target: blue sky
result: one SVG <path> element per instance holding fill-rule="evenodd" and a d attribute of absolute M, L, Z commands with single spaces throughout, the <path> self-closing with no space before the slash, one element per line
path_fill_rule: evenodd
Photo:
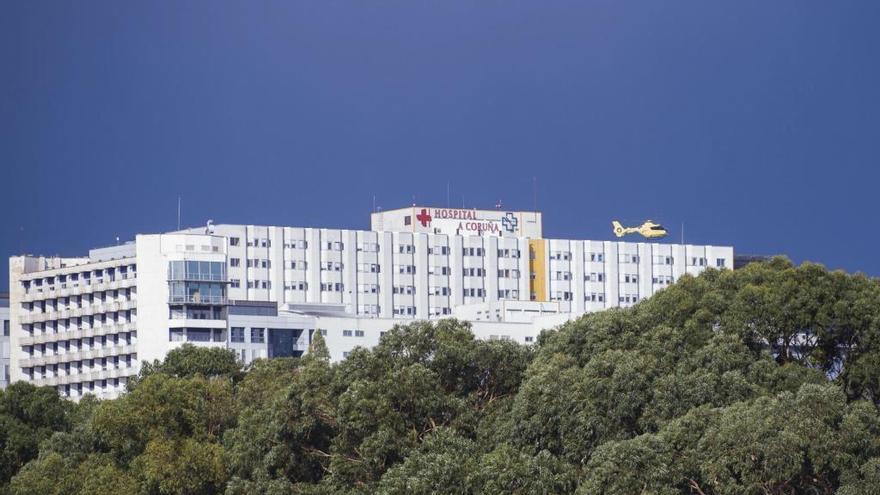
<path fill-rule="evenodd" d="M 214 221 L 366 229 L 373 198 L 386 209 L 413 203 L 445 205 L 448 183 L 455 206 L 490 207 L 500 199 L 509 208 L 527 209 L 533 206 L 533 177 L 547 238 L 610 239 L 612 217 L 634 223 L 650 217 L 667 225 L 676 241 L 685 222 L 687 242 L 733 245 L 738 253 L 785 253 L 796 261 L 813 260 L 837 268 L 880 275 L 875 219 L 880 135 L 880 1 L 771 1 L 438 1 L 96 2 L 3 2 L 0 7 L 0 159 L 4 186 L 0 195 L 0 253 L 3 257 L 21 252 L 78 255 L 95 246 L 175 228 L 177 195 L 182 195 L 184 225 Z M 7 266 L 2 263 L 0 285 L 7 286 Z"/>

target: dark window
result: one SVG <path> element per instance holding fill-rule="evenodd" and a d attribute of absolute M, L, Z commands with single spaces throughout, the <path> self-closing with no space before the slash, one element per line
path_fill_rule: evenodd
<path fill-rule="evenodd" d="M 264 328 L 251 328 L 251 343 L 264 343 L 265 341 L 264 332 Z"/>
<path fill-rule="evenodd" d="M 212 331 L 209 329 L 204 329 L 188 328 L 186 332 L 186 340 L 189 342 L 210 342 L 211 340 Z"/>
<path fill-rule="evenodd" d="M 231 338 L 231 342 L 237 343 L 241 343 L 245 342 L 245 337 L 244 328 L 240 327 L 232 327 L 230 336 Z"/>
<path fill-rule="evenodd" d="M 408 215 L 404 217 L 404 224 L 407 225 L 411 225 L 412 221 L 411 223 L 412 217 Z"/>

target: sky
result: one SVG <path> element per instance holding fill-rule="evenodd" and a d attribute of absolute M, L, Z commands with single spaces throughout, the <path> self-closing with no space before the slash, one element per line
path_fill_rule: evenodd
<path fill-rule="evenodd" d="M 549 0 L 213 1 L 5 1 L 0 8 L 0 257 L 23 253 L 85 255 L 90 248 L 176 228 L 179 196 L 184 227 L 213 222 L 368 229 L 373 204 L 388 210 L 412 204 L 447 206 L 475 207 L 542 210 L 547 238 L 612 239 L 611 219 L 636 224 L 650 218 L 669 227 L 669 242 L 679 242 L 683 223 L 686 243 L 734 246 L 737 254 L 785 254 L 792 259 L 880 276 L 876 201 L 880 159 L 880 1 L 555 1 Z M 8 265 L 1 263 L 0 290 L 8 285 Z"/>

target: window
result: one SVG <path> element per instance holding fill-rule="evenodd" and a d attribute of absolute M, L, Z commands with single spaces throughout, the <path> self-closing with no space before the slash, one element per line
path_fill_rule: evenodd
<path fill-rule="evenodd" d="M 637 275 L 633 274 L 624 274 L 622 277 L 622 281 L 626 283 L 637 283 L 638 279 Z"/>
<path fill-rule="evenodd" d="M 472 276 L 481 277 L 485 276 L 485 269 L 481 268 L 464 268 L 463 271 L 463 275 L 466 276 Z"/>
<path fill-rule="evenodd" d="M 365 334 L 363 330 L 355 330 L 355 337 L 364 337 Z"/>
<path fill-rule="evenodd" d="M 479 257 L 484 256 L 484 249 L 480 247 L 475 248 L 471 247 L 466 247 L 464 248 L 463 249 L 463 255 L 468 256 L 477 256 Z"/>
<path fill-rule="evenodd" d="M 404 218 L 404 225 L 408 225 L 407 226 L 412 224 L 412 219 L 411 215 L 406 215 Z"/>
<path fill-rule="evenodd" d="M 359 246 L 358 250 L 365 252 L 379 252 L 379 245 L 378 243 L 370 242 L 365 242 Z"/>
<path fill-rule="evenodd" d="M 328 271 L 341 271 L 343 266 L 342 262 L 327 261 L 321 263 L 321 270 Z"/>
<path fill-rule="evenodd" d="M 380 265 L 373 263 L 358 263 L 358 271 L 368 273 L 380 273 Z"/>
<path fill-rule="evenodd" d="M 413 265 L 398 265 L 398 273 L 403 274 L 414 274 L 416 273 L 415 266 Z"/>
<path fill-rule="evenodd" d="M 285 285 L 285 289 L 288 290 L 307 290 L 308 285 L 306 282 L 302 281 L 294 281 L 290 283 Z"/>
<path fill-rule="evenodd" d="M 572 292 L 568 291 L 556 291 L 551 297 L 551 301 L 569 301 L 573 300 L 573 296 Z"/>
<path fill-rule="evenodd" d="M 428 252 L 428 254 L 443 255 L 448 255 L 449 253 L 449 248 L 446 246 L 435 246 L 433 247 L 429 247 Z"/>
<path fill-rule="evenodd" d="M 530 343 L 534 341 L 534 337 L 532 336 L 526 336 L 525 338 L 525 342 Z"/>
<path fill-rule="evenodd" d="M 409 316 L 414 316 L 416 313 L 416 308 L 413 306 L 395 306 L 393 310 L 394 315 Z"/>
<path fill-rule="evenodd" d="M 727 261 L 723 258 L 717 258 L 716 261 L 716 267 L 721 268 L 725 267 L 725 261 Z"/>
<path fill-rule="evenodd" d="M 498 299 L 518 299 L 519 295 L 519 291 L 515 289 L 502 289 L 498 291 Z"/>
<path fill-rule="evenodd" d="M 498 258 L 520 258 L 520 251 L 517 249 L 498 249 Z"/>
<path fill-rule="evenodd" d="M 8 320 L 3 320 L 3 336 L 10 336 L 10 321 Z"/>
<path fill-rule="evenodd" d="M 239 246 L 240 244 L 240 238 L 238 237 L 230 237 L 229 240 L 230 246 Z"/>
<path fill-rule="evenodd" d="M 358 314 L 370 314 L 375 315 L 379 313 L 379 306 L 371 304 L 367 304 L 363 305 L 358 305 Z"/>
<path fill-rule="evenodd" d="M 296 249 L 306 249 L 307 247 L 307 241 L 303 240 L 291 240 L 290 242 L 286 243 L 285 244 L 285 248 Z"/>
<path fill-rule="evenodd" d="M 346 337 L 352 337 L 353 335 L 353 331 L 351 330 L 343 330 L 343 336 Z"/>
<path fill-rule="evenodd" d="M 394 286 L 393 289 L 393 293 L 396 294 L 404 294 L 411 295 L 415 293 L 415 288 L 416 287 L 407 285 L 408 286 Z"/>
<path fill-rule="evenodd" d="M 429 275 L 450 275 L 450 268 L 446 266 L 429 266 Z"/>
<path fill-rule="evenodd" d="M 321 282 L 321 291 L 326 292 L 343 292 L 343 283 Z"/>
<path fill-rule="evenodd" d="M 265 343 L 264 332 L 264 328 L 251 328 L 251 343 Z"/>
<path fill-rule="evenodd" d="M 604 302 L 604 293 L 590 293 L 585 296 L 585 300 L 588 302 Z"/>
<path fill-rule="evenodd" d="M 330 241 L 326 242 L 326 250 L 338 251 L 342 251 L 344 246 L 342 242 L 336 241 Z"/>
<path fill-rule="evenodd" d="M 412 254 L 415 252 L 415 248 L 413 245 L 407 244 L 402 244 L 398 246 L 398 252 L 402 254 Z"/>
<path fill-rule="evenodd" d="M 604 254 L 602 253 L 595 253 L 595 252 L 589 254 L 589 260 L 592 262 L 604 262 Z"/>
<path fill-rule="evenodd" d="M 558 260 L 567 261 L 571 259 L 571 253 L 568 251 L 555 251 L 550 253 L 550 260 Z"/>
<path fill-rule="evenodd" d="M 240 259 L 238 258 L 230 258 L 230 266 L 233 267 L 239 267 L 240 265 Z"/>
<path fill-rule="evenodd" d="M 236 343 L 245 343 L 245 333 L 243 327 L 232 327 L 231 329 L 230 338 L 231 342 Z"/>

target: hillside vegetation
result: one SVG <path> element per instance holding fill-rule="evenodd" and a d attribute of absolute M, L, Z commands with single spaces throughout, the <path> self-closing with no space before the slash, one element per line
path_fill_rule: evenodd
<path fill-rule="evenodd" d="M 544 334 L 530 348 L 506 341 L 477 341 L 464 323 L 448 320 L 395 327 L 371 350 L 356 350 L 345 361 L 331 365 L 320 336 L 304 359 L 261 360 L 241 371 L 232 352 L 185 347 L 171 353 L 165 361 L 146 366 L 127 394 L 112 402 L 86 399 L 75 405 L 57 398 L 53 391 L 16 383 L 0 395 L 0 491 L 15 494 L 432 494 L 857 494 L 880 493 L 880 287 L 875 279 L 777 260 L 736 271 L 708 271 L 698 277 L 687 277 L 634 307 L 591 314 Z"/>

